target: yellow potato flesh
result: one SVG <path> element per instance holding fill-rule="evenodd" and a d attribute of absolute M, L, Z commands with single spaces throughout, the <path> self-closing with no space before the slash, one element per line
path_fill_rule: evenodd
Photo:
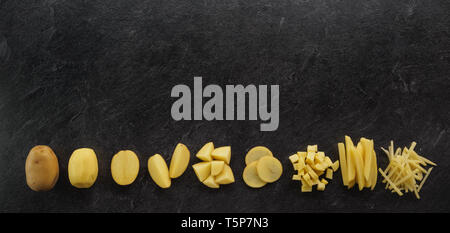
<path fill-rule="evenodd" d="M 59 176 L 59 169 L 58 160 L 55 154 L 51 148 L 47 146 L 43 145 L 39 145 L 32 148 L 29 153 L 26 160 L 25 169 L 27 185 L 34 191 L 47 191 L 53 188 L 57 181 Z"/>
<path fill-rule="evenodd" d="M 243 173 L 243 179 L 246 184 L 250 187 L 254 188 L 258 188 L 262 187 L 268 183 L 260 179 L 257 172 L 257 165 L 258 161 L 253 161 L 253 162 L 246 166 Z"/>
<path fill-rule="evenodd" d="M 97 178 L 98 174 L 98 163 L 95 151 L 89 148 L 81 148 L 74 151 L 71 156 L 69 160 L 68 169 L 68 174 L 70 183 L 75 187 L 80 188 L 88 188 L 92 186 L 95 182 Z"/>
<path fill-rule="evenodd" d="M 195 164 L 192 166 L 196 175 L 200 182 L 204 182 L 203 181 L 210 176 L 211 172 L 211 162 L 202 162 Z"/>
<path fill-rule="evenodd" d="M 158 154 L 156 154 L 149 158 L 148 163 L 148 169 L 151 177 L 156 184 L 162 188 L 169 188 L 171 185 L 171 180 L 169 176 L 169 171 L 166 163 L 162 156 Z"/>
<path fill-rule="evenodd" d="M 225 164 L 224 161 L 220 161 L 216 160 L 211 162 L 211 174 L 212 176 L 216 176 L 216 175 L 220 174 L 223 169 Z"/>
<path fill-rule="evenodd" d="M 139 170 L 139 160 L 137 156 L 133 151 L 129 150 L 122 150 L 113 156 L 111 163 L 111 173 L 114 180 L 117 184 L 122 185 L 128 185 L 134 182 L 138 174 Z"/>
<path fill-rule="evenodd" d="M 235 179 L 232 170 L 230 166 L 226 164 L 224 164 L 224 167 L 221 173 L 216 176 L 215 179 L 216 183 L 221 184 L 229 184 L 235 182 Z"/>
<path fill-rule="evenodd" d="M 197 152 L 196 157 L 203 161 L 212 161 L 212 159 L 211 154 L 214 149 L 214 145 L 213 142 L 210 142 L 206 144 Z"/>
<path fill-rule="evenodd" d="M 188 166 L 190 158 L 190 153 L 187 147 L 184 144 L 178 143 L 173 153 L 171 160 L 169 171 L 170 178 L 176 178 L 180 176 L 184 173 Z"/>
<path fill-rule="evenodd" d="M 273 156 L 272 152 L 267 148 L 263 146 L 255 146 L 257 147 L 253 147 L 246 155 L 245 160 L 246 165 L 248 165 L 253 162 L 256 161 L 258 161 L 261 157 L 268 156 Z"/>
<path fill-rule="evenodd" d="M 209 187 L 212 188 L 219 188 L 219 184 L 215 181 L 213 176 L 211 175 L 203 181 L 203 185 L 204 184 Z"/>
<path fill-rule="evenodd" d="M 224 161 L 227 165 L 228 164 L 230 163 L 231 153 L 231 147 L 229 146 L 222 146 L 224 147 L 220 147 L 213 150 L 211 154 L 212 158 L 218 160 Z"/>
<path fill-rule="evenodd" d="M 271 183 L 276 181 L 281 177 L 282 171 L 282 166 L 280 161 L 274 157 L 266 156 L 260 159 L 257 164 L 257 171 L 258 175 L 264 182 Z"/>

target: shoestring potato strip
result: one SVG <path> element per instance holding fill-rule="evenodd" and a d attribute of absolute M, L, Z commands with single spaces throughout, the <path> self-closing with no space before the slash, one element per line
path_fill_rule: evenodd
<path fill-rule="evenodd" d="M 433 168 L 432 166 L 427 170 L 422 167 L 424 166 L 431 165 L 436 167 L 435 163 L 417 154 L 414 150 L 417 142 L 412 142 L 409 148 L 404 147 L 403 150 L 399 147 L 394 153 L 394 142 L 391 141 L 387 151 L 384 147 L 380 147 L 386 154 L 389 159 L 389 163 L 384 172 L 380 167 L 379 171 L 385 180 L 381 181 L 386 184 L 385 188 L 397 193 L 400 197 L 404 193 L 413 192 L 418 200 L 420 198 L 419 193 Z M 416 183 L 420 181 L 420 185 Z"/>

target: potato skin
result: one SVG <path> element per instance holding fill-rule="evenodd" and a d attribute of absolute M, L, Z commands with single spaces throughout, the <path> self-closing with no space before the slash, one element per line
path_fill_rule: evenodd
<path fill-rule="evenodd" d="M 27 157 L 25 165 L 26 180 L 27 184 L 32 190 L 37 191 L 47 191 L 52 189 L 56 183 L 59 177 L 59 168 L 58 161 L 57 157 L 54 152 L 49 146 L 43 145 L 37 145 L 31 149 Z"/>

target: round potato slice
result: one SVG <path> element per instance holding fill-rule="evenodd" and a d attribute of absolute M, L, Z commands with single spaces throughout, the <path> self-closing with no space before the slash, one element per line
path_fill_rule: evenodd
<path fill-rule="evenodd" d="M 257 167 L 258 161 L 255 161 L 246 166 L 246 167 L 243 172 L 243 179 L 246 184 L 250 187 L 255 188 L 259 188 L 264 186 L 268 183 L 260 179 L 257 172 Z"/>
<path fill-rule="evenodd" d="M 282 171 L 282 165 L 280 161 L 274 157 L 268 156 L 266 156 L 259 159 L 257 165 L 257 173 L 260 179 L 261 178 L 264 182 L 271 183 L 276 181 L 281 177 Z"/>
<path fill-rule="evenodd" d="M 246 154 L 245 161 L 246 165 L 248 165 L 254 161 L 256 161 L 265 156 L 269 156 L 273 157 L 273 155 L 271 151 L 267 148 L 263 146 L 256 146 L 249 150 L 250 151 Z"/>

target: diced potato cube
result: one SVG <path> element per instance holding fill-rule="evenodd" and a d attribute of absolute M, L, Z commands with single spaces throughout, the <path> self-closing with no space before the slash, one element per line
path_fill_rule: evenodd
<path fill-rule="evenodd" d="M 321 183 L 324 183 L 325 185 L 329 183 L 328 182 L 325 178 L 322 178 L 321 181 Z"/>
<path fill-rule="evenodd" d="M 307 155 L 306 159 L 306 163 L 310 164 L 314 164 L 315 152 L 308 152 Z"/>
<path fill-rule="evenodd" d="M 295 163 L 299 160 L 299 156 L 296 154 L 292 154 L 294 155 L 289 156 L 289 160 L 292 161 L 290 162 L 294 164 Z"/>
<path fill-rule="evenodd" d="M 339 168 L 339 160 L 336 160 L 331 166 L 334 172 L 338 170 L 337 169 Z"/>
<path fill-rule="evenodd" d="M 333 163 L 329 157 L 327 156 L 326 155 L 324 162 L 325 160 L 325 164 L 328 166 L 326 167 L 329 167 L 333 165 Z"/>
<path fill-rule="evenodd" d="M 305 164 L 304 161 L 300 160 L 297 164 L 297 170 L 301 170 L 305 168 Z"/>
<path fill-rule="evenodd" d="M 312 192 L 312 186 L 311 186 L 304 184 L 301 186 L 301 191 L 304 192 Z"/>
<path fill-rule="evenodd" d="M 318 179 L 318 176 L 317 175 L 312 168 L 308 165 L 306 165 L 306 170 L 311 178 L 313 180 Z"/>
<path fill-rule="evenodd" d="M 325 184 L 320 182 L 317 184 L 317 190 L 320 191 L 324 191 L 325 189 Z"/>
<path fill-rule="evenodd" d="M 299 160 L 303 160 L 304 161 L 306 157 L 307 153 L 308 152 L 297 152 L 298 157 L 299 155 Z"/>
<path fill-rule="evenodd" d="M 323 171 L 327 168 L 320 163 L 318 163 L 314 165 L 313 168 L 318 171 Z"/>
<path fill-rule="evenodd" d="M 315 152 L 313 153 L 317 152 L 317 145 L 308 145 L 307 148 L 307 152 Z"/>
<path fill-rule="evenodd" d="M 326 171 L 326 178 L 329 179 L 333 179 L 333 170 L 328 168 Z"/>
<path fill-rule="evenodd" d="M 322 162 L 325 158 L 325 153 L 323 151 L 319 151 L 316 153 L 316 157 Z"/>
<path fill-rule="evenodd" d="M 309 174 L 306 174 L 301 177 L 303 177 L 302 181 L 303 181 L 310 186 L 311 186 L 313 185 Z"/>

